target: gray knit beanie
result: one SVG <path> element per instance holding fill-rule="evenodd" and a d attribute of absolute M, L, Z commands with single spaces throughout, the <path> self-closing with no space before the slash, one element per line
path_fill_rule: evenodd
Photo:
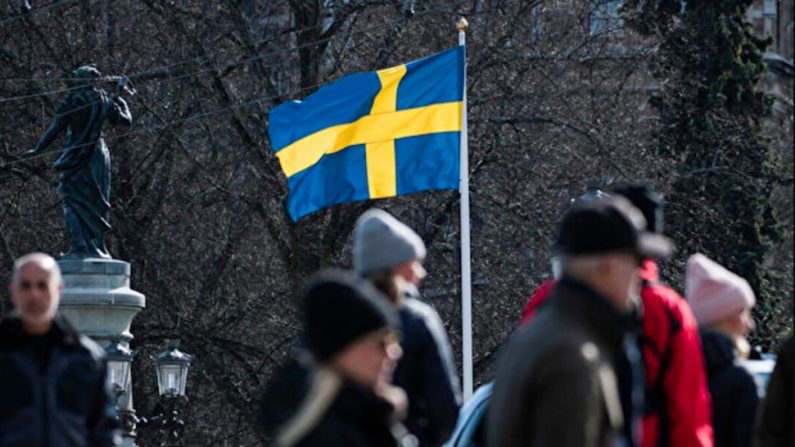
<path fill-rule="evenodd" d="M 424 243 L 417 233 L 385 211 L 373 208 L 361 215 L 357 221 L 353 233 L 353 263 L 355 271 L 364 276 L 389 269 L 404 262 L 414 259 L 423 259 L 426 255 L 426 248 Z"/>

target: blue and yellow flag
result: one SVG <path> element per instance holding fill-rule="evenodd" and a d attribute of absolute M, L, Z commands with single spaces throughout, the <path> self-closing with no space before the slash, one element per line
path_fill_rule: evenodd
<path fill-rule="evenodd" d="M 464 48 L 456 48 L 402 65 L 373 72 L 349 74 L 323 87 L 303 100 L 283 103 L 269 113 L 269 134 L 272 147 L 287 177 L 290 192 L 287 205 L 290 216 L 294 220 L 320 209 L 342 203 L 390 197 L 428 190 L 457 189 L 459 185 L 460 135 L 462 120 L 464 69 Z"/>

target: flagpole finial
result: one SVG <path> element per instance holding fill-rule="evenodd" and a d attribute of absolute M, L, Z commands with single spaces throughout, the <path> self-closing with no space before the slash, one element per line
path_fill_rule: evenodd
<path fill-rule="evenodd" d="M 467 20 L 463 17 L 462 17 L 456 22 L 456 27 L 459 32 L 466 32 L 468 28 L 469 25 Z"/>

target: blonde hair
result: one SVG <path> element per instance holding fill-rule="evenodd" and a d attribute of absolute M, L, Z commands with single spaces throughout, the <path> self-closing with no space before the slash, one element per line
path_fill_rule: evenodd
<path fill-rule="evenodd" d="M 406 292 L 405 281 L 400 275 L 395 273 L 390 270 L 383 270 L 372 275 L 368 278 L 374 286 L 388 298 L 391 304 L 397 308 L 401 306 L 405 292 Z"/>

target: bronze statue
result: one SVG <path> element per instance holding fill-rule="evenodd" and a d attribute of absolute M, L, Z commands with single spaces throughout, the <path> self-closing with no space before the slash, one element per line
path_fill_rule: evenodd
<path fill-rule="evenodd" d="M 66 130 L 66 139 L 62 155 L 52 165 L 60 174 L 59 195 L 63 202 L 64 215 L 71 245 L 64 257 L 83 258 L 110 258 L 104 239 L 106 233 L 111 227 L 109 222 L 110 200 L 110 154 L 101 133 L 102 124 L 107 120 L 113 125 L 131 126 L 132 118 L 126 102 L 120 97 L 109 93 L 97 86 L 98 82 L 104 79 L 95 66 L 80 66 L 74 71 L 69 93 L 57 109 L 52 122 L 35 147 L 24 155 L 30 156 L 40 153 L 57 138 L 62 131 Z"/>

